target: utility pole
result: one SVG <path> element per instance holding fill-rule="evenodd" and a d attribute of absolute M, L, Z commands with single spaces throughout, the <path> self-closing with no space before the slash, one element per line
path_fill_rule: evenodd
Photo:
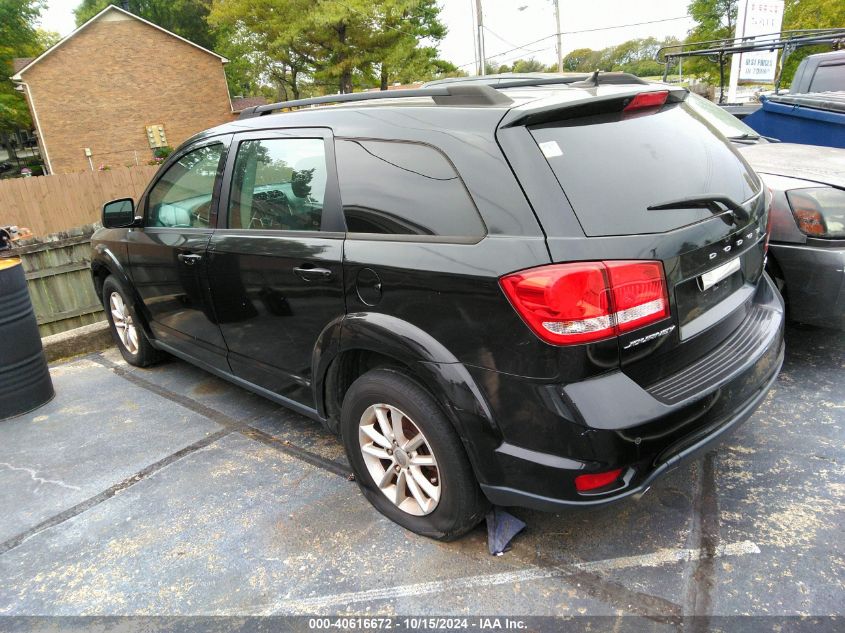
<path fill-rule="evenodd" d="M 486 75 L 486 64 L 483 27 L 483 21 L 482 0 L 475 0 L 477 20 L 477 33 L 479 57 L 479 70 L 478 75 Z"/>
<path fill-rule="evenodd" d="M 554 4 L 556 23 L 556 37 L 557 45 L 558 67 L 558 72 L 563 74 L 563 58 L 561 38 L 560 12 L 559 7 L 559 0 L 553 0 Z"/>
<path fill-rule="evenodd" d="M 474 5 L 475 0 L 469 0 L 472 26 L 472 35 L 474 55 L 474 67 L 477 73 L 479 66 L 479 52 L 477 36 L 477 28 L 475 16 Z"/>

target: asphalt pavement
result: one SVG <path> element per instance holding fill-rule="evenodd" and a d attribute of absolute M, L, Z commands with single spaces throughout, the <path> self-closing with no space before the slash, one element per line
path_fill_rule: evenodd
<path fill-rule="evenodd" d="M 0 423 L 0 616 L 361 614 L 374 615 L 640 615 L 660 622 L 688 616 L 845 616 L 845 510 L 845 335 L 830 330 L 790 327 L 784 370 L 761 408 L 725 444 L 667 475 L 641 499 L 599 509 L 550 514 L 513 509 L 528 526 L 503 556 L 489 556 L 483 526 L 458 542 L 441 544 L 407 532 L 371 509 L 349 478 L 349 469 L 339 441 L 313 422 L 175 359 L 150 369 L 130 368 L 113 349 L 51 366 L 57 397 L 35 412 Z"/>

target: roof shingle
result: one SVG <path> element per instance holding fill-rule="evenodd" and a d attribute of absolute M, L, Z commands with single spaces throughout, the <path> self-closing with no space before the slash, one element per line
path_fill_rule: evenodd
<path fill-rule="evenodd" d="M 235 113 L 240 112 L 245 109 L 252 107 L 265 105 L 269 102 L 263 97 L 232 97 L 232 108 Z"/>
<path fill-rule="evenodd" d="M 29 57 L 27 58 L 14 58 L 12 63 L 13 67 L 13 74 L 16 74 L 30 63 L 36 58 L 32 57 Z"/>

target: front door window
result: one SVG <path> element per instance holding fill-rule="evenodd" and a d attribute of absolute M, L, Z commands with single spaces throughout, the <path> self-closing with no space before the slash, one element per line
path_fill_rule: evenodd
<path fill-rule="evenodd" d="M 154 227 L 193 228 L 210 228 L 210 213 L 215 182 L 222 168 L 221 161 L 225 148 L 221 142 L 200 147 L 180 157 L 154 185 L 148 196 L 148 212 L 146 225 Z"/>

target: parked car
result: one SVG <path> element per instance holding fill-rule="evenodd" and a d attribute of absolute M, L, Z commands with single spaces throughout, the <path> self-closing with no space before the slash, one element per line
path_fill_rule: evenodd
<path fill-rule="evenodd" d="M 706 99 L 692 95 L 689 103 L 729 139 L 736 143 L 745 158 L 762 178 L 773 194 L 771 243 L 767 263 L 767 270 L 787 300 L 789 315 L 793 320 L 826 327 L 845 329 L 845 149 L 786 143 L 772 142 Z"/>
<path fill-rule="evenodd" d="M 845 91 L 845 51 L 840 50 L 810 55 L 804 58 L 797 68 L 788 93 L 793 94 Z"/>
<path fill-rule="evenodd" d="M 420 90 L 325 97 L 251 108 L 237 121 L 199 133 L 170 156 L 136 204 L 130 198 L 105 204 L 102 229 L 93 236 L 92 276 L 125 360 L 146 367 L 166 351 L 319 421 L 340 435 L 360 489 L 378 510 L 409 530 L 437 539 L 456 538 L 480 522 L 490 504 L 557 510 L 597 505 L 643 494 L 660 475 L 733 430 L 751 415 L 775 380 L 783 359 L 783 302 L 764 270 L 769 200 L 764 186 L 732 144 L 706 126 L 687 102 L 687 90 L 634 82 L 605 85 L 598 74 L 581 83 L 503 88 L 459 83 Z M 331 102 L 340 106 L 279 111 Z"/>
<path fill-rule="evenodd" d="M 786 142 L 845 148 L 845 51 L 834 51 L 807 56 L 803 59 L 796 70 L 790 89 L 787 93 L 763 95 L 759 104 L 735 106 L 731 105 L 723 106 L 728 112 L 736 116 L 759 134 L 771 136 Z"/>

